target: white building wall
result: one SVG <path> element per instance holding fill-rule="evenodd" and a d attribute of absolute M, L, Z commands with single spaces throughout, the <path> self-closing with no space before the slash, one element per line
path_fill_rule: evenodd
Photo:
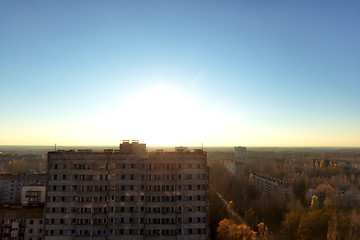
<path fill-rule="evenodd" d="M 37 203 L 44 203 L 45 201 L 45 196 L 46 186 L 40 186 L 32 185 L 30 186 L 24 186 L 22 187 L 21 200 L 22 204 Z M 38 198 L 39 202 L 38 200 L 34 198 Z"/>

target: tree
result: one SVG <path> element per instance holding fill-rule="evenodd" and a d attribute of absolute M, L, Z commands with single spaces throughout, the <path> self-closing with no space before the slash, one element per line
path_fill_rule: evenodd
<path fill-rule="evenodd" d="M 251 228 L 255 228 L 257 220 L 256 222 L 256 215 L 253 209 L 251 208 L 249 209 L 245 212 L 244 219 L 247 225 L 251 227 Z"/>
<path fill-rule="evenodd" d="M 315 195 L 312 196 L 311 205 L 311 209 L 315 209 L 319 208 L 319 201 L 317 196 Z"/>
<path fill-rule="evenodd" d="M 297 230 L 302 216 L 303 214 L 304 209 L 295 208 L 291 208 L 289 213 L 287 213 L 283 222 L 282 223 L 282 227 L 285 231 L 283 232 L 287 233 L 287 238 L 290 239 L 295 239 L 297 234 Z"/>
<path fill-rule="evenodd" d="M 255 232 L 251 230 L 251 228 L 245 225 L 238 225 L 227 219 L 223 219 L 219 224 L 219 225 L 217 229 L 217 239 L 222 240 L 255 240 L 256 238 L 256 234 Z"/>
<path fill-rule="evenodd" d="M 306 214 L 302 215 L 298 229 L 298 236 L 303 240 L 321 240 L 326 239 L 328 230 L 328 223 L 330 218 L 329 216 L 330 212 L 326 209 L 310 209 Z"/>
<path fill-rule="evenodd" d="M 330 218 L 328 225 L 327 240 L 339 240 L 340 238 L 338 228 L 338 223 L 336 213 Z"/>
<path fill-rule="evenodd" d="M 262 222 L 257 225 L 258 233 L 258 239 L 263 240 L 267 240 L 268 238 L 268 229 L 266 225 Z"/>
<path fill-rule="evenodd" d="M 359 226 L 355 225 L 357 224 L 352 223 L 350 226 L 348 234 L 346 238 L 346 240 L 360 240 L 360 230 Z"/>
<path fill-rule="evenodd" d="M 315 168 L 319 168 L 320 167 L 319 162 L 317 159 L 315 162 Z"/>

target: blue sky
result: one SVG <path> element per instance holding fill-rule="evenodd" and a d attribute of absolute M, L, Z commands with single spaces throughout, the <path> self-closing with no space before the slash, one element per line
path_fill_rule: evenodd
<path fill-rule="evenodd" d="M 49 145 L 55 143 L 66 145 L 98 145 L 117 144 L 123 139 L 138 139 L 151 145 L 214 145 L 283 146 L 360 146 L 360 14 L 360 3 L 356 1 L 230 1 L 223 3 L 212 1 L 0 1 L 0 82 L 1 86 L 0 145 Z"/>

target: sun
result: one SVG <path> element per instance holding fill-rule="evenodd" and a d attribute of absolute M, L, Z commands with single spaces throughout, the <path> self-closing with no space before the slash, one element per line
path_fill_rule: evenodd
<path fill-rule="evenodd" d="M 201 134 L 206 118 L 206 110 L 204 106 L 192 96 L 185 91 L 180 89 L 165 87 L 157 87 L 152 89 L 148 89 L 140 92 L 132 98 L 121 104 L 107 120 L 108 124 L 116 126 L 117 129 L 121 129 L 119 134 L 128 139 L 137 139 L 148 142 L 152 145 L 170 145 L 183 144 L 193 142 L 193 140 L 198 141 L 201 145 L 201 139 L 197 140 Z"/>

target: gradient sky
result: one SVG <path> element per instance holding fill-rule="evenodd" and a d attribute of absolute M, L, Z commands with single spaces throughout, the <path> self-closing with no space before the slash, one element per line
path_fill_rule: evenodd
<path fill-rule="evenodd" d="M 352 1 L 167 1 L 14 1 L 2 0 L 0 7 L 0 145 L 116 145 L 123 139 L 137 139 L 150 145 L 191 145 L 220 146 L 360 146 L 360 1 Z"/>

